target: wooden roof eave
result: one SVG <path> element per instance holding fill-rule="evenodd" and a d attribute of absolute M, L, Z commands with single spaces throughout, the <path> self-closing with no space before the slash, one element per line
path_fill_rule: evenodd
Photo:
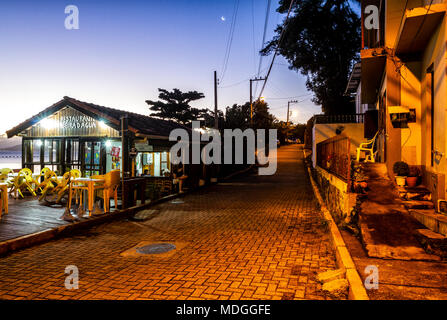
<path fill-rule="evenodd" d="M 420 54 L 425 48 L 429 40 L 445 15 L 447 8 L 447 4 L 443 3 L 438 4 L 432 4 L 428 6 L 418 7 L 406 10 L 402 23 L 399 27 L 396 43 L 395 53 L 403 60 L 408 61 L 417 60 L 421 59 Z"/>
<path fill-rule="evenodd" d="M 19 134 L 25 130 L 31 127 L 39 122 L 43 119 L 47 117 L 61 109 L 61 108 L 60 104 L 66 100 L 62 99 L 39 113 L 36 115 L 28 119 L 16 126 L 11 129 L 6 131 L 7 137 L 8 138 L 10 138 Z"/>

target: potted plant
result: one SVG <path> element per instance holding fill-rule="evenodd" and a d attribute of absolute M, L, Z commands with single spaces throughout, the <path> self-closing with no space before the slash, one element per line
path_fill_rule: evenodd
<path fill-rule="evenodd" d="M 416 166 L 410 166 L 409 171 L 408 177 L 406 178 L 406 182 L 409 188 L 410 187 L 414 187 L 417 185 L 418 181 L 419 178 L 421 174 L 420 169 Z"/>
<path fill-rule="evenodd" d="M 409 168 L 408 164 L 402 161 L 397 161 L 399 162 L 395 162 L 393 166 L 393 171 L 396 176 L 396 182 L 398 186 L 405 186 L 406 180 L 406 178 L 409 174 Z"/>

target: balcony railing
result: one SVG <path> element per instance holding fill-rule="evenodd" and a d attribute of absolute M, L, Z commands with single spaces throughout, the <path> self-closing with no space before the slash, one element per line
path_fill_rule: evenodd
<path fill-rule="evenodd" d="M 317 124 L 321 124 L 342 123 L 364 123 L 365 117 L 366 116 L 362 113 L 363 114 L 359 114 L 337 115 L 316 115 L 315 118 L 315 123 Z"/>
<path fill-rule="evenodd" d="M 350 139 L 346 136 L 342 135 L 338 135 L 317 144 L 316 149 L 316 158 L 318 166 L 335 175 L 345 181 L 349 183 L 350 177 L 351 166 L 350 159 Z"/>

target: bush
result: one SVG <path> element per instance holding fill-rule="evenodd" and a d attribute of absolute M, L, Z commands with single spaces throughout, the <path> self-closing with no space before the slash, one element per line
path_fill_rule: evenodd
<path fill-rule="evenodd" d="M 399 162 L 395 162 L 393 166 L 393 172 L 394 172 L 396 176 L 407 176 L 410 174 L 410 170 L 408 164 L 402 161 L 397 161 Z"/>

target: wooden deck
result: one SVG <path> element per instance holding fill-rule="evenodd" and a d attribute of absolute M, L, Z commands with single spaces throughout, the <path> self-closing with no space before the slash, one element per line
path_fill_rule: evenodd
<path fill-rule="evenodd" d="M 9 213 L 5 215 L 3 212 L 0 222 L 0 242 L 43 231 L 46 230 L 70 223 L 59 218 L 63 215 L 65 208 L 61 206 L 50 207 L 40 203 L 34 198 L 18 199 L 16 200 L 9 197 Z"/>

